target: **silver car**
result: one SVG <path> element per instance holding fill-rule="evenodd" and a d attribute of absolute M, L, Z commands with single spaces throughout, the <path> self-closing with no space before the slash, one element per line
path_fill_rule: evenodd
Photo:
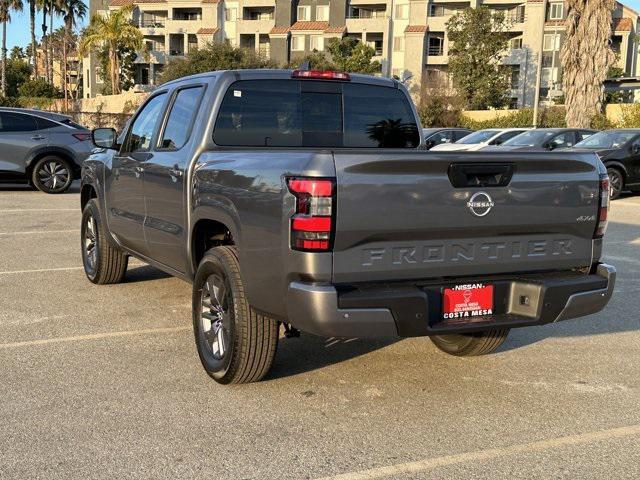
<path fill-rule="evenodd" d="M 68 190 L 73 180 L 79 178 L 82 163 L 90 154 L 93 147 L 88 130 L 72 121 L 69 117 L 54 113 L 35 110 L 0 107 L 0 183 L 19 183 L 26 182 L 45 193 L 61 193 Z"/>

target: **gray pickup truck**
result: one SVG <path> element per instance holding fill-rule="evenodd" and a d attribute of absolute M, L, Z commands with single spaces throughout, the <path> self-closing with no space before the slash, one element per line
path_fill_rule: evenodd
<path fill-rule="evenodd" d="M 82 253 L 86 275 L 96 285 L 123 281 L 131 255 L 193 284 L 193 323 L 198 354 L 207 373 L 219 383 L 241 383 L 261 380 L 273 363 L 281 325 L 290 336 L 300 331 L 330 337 L 429 336 L 439 349 L 454 355 L 477 355 L 494 351 L 505 339 L 511 328 L 550 323 L 598 312 L 609 302 L 615 282 L 615 268 L 600 262 L 609 201 L 608 179 L 601 161 L 592 153 L 431 153 L 421 148 L 421 127 L 406 88 L 391 79 L 317 71 L 251 70 L 213 72 L 181 79 L 158 87 L 138 110 L 120 137 L 110 128 L 93 131 L 94 143 L 100 148 L 84 163 L 82 177 Z"/>

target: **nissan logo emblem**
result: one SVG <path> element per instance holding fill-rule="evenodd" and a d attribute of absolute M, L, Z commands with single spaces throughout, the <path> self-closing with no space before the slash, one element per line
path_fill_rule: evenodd
<path fill-rule="evenodd" d="M 489 194 L 485 192 L 477 192 L 471 196 L 470 200 L 467 202 L 467 206 L 470 210 L 472 214 L 478 217 L 482 217 L 488 214 L 492 208 L 495 204 Z"/>

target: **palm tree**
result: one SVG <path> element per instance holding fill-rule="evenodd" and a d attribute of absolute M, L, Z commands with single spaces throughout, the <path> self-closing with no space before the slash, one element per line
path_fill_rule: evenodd
<path fill-rule="evenodd" d="M 601 109 L 603 96 L 602 85 L 607 75 L 608 68 L 615 60 L 615 56 L 610 46 L 612 14 L 616 0 L 568 0 L 568 15 L 566 21 L 566 38 L 561 53 L 561 61 L 563 69 L 563 89 L 565 96 L 566 120 L 568 128 L 589 128 L 592 119 Z"/>
<path fill-rule="evenodd" d="M 60 3 L 64 24 L 64 33 L 62 45 L 63 49 L 62 60 L 62 67 L 61 71 L 62 77 L 62 87 L 64 92 L 65 104 L 65 108 L 66 110 L 68 97 L 67 72 L 67 46 L 70 42 L 74 27 L 76 26 L 77 20 L 81 20 L 85 17 L 87 9 L 86 4 L 81 0 L 62 0 Z"/>
<path fill-rule="evenodd" d="M 42 22 L 41 26 L 42 32 L 42 48 L 44 56 L 43 60 L 45 65 L 45 75 L 48 82 L 51 76 L 50 71 L 49 54 L 49 50 L 48 45 L 50 41 L 49 37 L 47 35 L 47 15 L 49 12 L 49 0 L 36 0 L 38 8 L 42 10 Z M 33 52 L 34 55 L 37 63 L 37 52 Z"/>
<path fill-rule="evenodd" d="M 143 37 L 140 31 L 131 21 L 131 13 L 134 5 L 128 5 L 119 10 L 112 12 L 107 16 L 97 14 L 92 17 L 90 24 L 85 31 L 79 46 L 79 52 L 82 57 L 88 52 L 99 48 L 104 45 L 108 47 L 109 63 L 109 74 L 113 94 L 121 93 L 119 76 L 120 72 L 120 60 L 118 52 L 120 48 L 139 50 L 143 49 Z"/>
<path fill-rule="evenodd" d="M 38 79 L 38 68 L 37 55 L 36 53 L 37 47 L 35 29 L 36 13 L 38 0 L 27 0 L 29 4 L 30 25 L 31 43 L 30 61 L 32 62 L 32 66 L 33 70 L 34 78 Z"/>
<path fill-rule="evenodd" d="M 2 47 L 1 56 L 0 79 L 0 96 L 5 97 L 7 88 L 6 81 L 7 53 L 6 42 L 6 24 L 11 21 L 11 11 L 22 11 L 22 0 L 0 0 L 0 22 L 2 22 Z"/>

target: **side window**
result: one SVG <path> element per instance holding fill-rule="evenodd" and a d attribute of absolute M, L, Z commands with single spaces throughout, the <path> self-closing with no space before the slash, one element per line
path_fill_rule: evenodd
<path fill-rule="evenodd" d="M 471 133 L 472 132 L 464 131 L 455 131 L 453 141 L 455 142 L 463 138 Z"/>
<path fill-rule="evenodd" d="M 41 117 L 37 117 L 36 120 L 39 129 L 43 130 L 44 129 L 48 129 L 53 128 L 60 127 L 60 124 L 57 123 L 43 118 Z"/>
<path fill-rule="evenodd" d="M 580 141 L 585 139 L 592 135 L 593 135 L 594 132 L 588 131 L 580 131 L 576 134 L 577 136 L 577 141 Z"/>
<path fill-rule="evenodd" d="M 160 145 L 162 149 L 180 149 L 187 141 L 196 115 L 198 111 L 199 104 L 203 89 L 203 87 L 192 87 L 179 90 L 171 107 L 168 119 L 165 126 Z"/>
<path fill-rule="evenodd" d="M 34 117 L 29 115 L 6 112 L 0 112 L 0 132 L 29 132 L 37 130 L 38 127 Z"/>
<path fill-rule="evenodd" d="M 523 132 L 518 130 L 519 131 L 512 131 L 506 132 L 498 137 L 490 143 L 496 145 L 500 145 L 510 139 L 518 135 Z"/>
<path fill-rule="evenodd" d="M 344 84 L 343 88 L 344 112 L 344 147 L 396 148 L 416 148 L 419 144 L 419 133 L 415 118 L 408 100 L 402 91 L 396 88 L 357 84 Z"/>
<path fill-rule="evenodd" d="M 435 146 L 444 143 L 451 143 L 451 136 L 452 132 L 444 131 L 443 132 L 439 132 L 433 135 L 427 139 L 427 145 L 431 146 Z"/>
<path fill-rule="evenodd" d="M 150 99 L 136 117 L 132 125 L 123 148 L 123 152 L 130 153 L 149 150 L 151 146 L 151 141 L 163 109 L 164 102 L 166 97 L 166 93 L 162 93 Z"/>
<path fill-rule="evenodd" d="M 564 147 L 569 147 L 573 145 L 572 139 L 573 133 L 563 133 L 558 135 L 557 135 L 550 140 L 549 145 L 551 149 L 563 148 Z"/>

